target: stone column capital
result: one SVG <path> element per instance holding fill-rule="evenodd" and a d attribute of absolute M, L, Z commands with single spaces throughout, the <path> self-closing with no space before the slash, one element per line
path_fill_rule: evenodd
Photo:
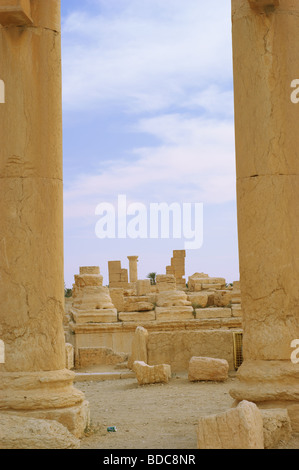
<path fill-rule="evenodd" d="M 31 5 L 30 0 L 0 0 L 0 24 L 3 26 L 8 26 L 12 25 L 17 26 L 30 25 L 34 22 L 31 16 Z"/>
<path fill-rule="evenodd" d="M 44 1 L 38 0 L 0 0 L 0 25 L 6 28 L 13 27 L 31 27 L 42 28 L 56 32 L 61 32 L 61 0 L 48 0 Z"/>
<path fill-rule="evenodd" d="M 131 261 L 138 261 L 138 256 L 127 256 L 128 260 Z"/>

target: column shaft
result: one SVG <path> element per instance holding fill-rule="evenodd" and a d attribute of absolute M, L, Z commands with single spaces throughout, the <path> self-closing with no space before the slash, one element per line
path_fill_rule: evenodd
<path fill-rule="evenodd" d="M 55 417 L 55 407 L 59 408 L 59 420 L 64 421 L 62 408 L 67 407 L 68 421 L 72 405 L 77 407 L 75 414 L 82 413 L 78 411 L 84 400 L 84 395 L 72 387 L 73 372 L 65 370 L 65 344 L 62 320 L 64 312 L 63 227 L 62 135 L 60 0 L 31 0 L 32 25 L 7 24 L 0 27 L 0 76 L 5 84 L 5 103 L 0 106 L 0 295 L 1 302 L 0 315 L 0 337 L 5 343 L 5 363 L 1 365 L 0 410 L 23 410 L 27 413 L 34 410 L 34 416 L 38 413 L 43 417 Z M 70 426 L 74 429 L 74 421 Z"/>
<path fill-rule="evenodd" d="M 130 283 L 132 283 L 137 282 L 138 278 L 137 269 L 138 256 L 128 256 L 129 264 L 129 269 Z"/>
<path fill-rule="evenodd" d="M 291 341 L 299 336 L 299 248 L 298 225 L 299 189 L 299 135 L 298 128 L 299 108 L 291 102 L 291 81 L 298 77 L 299 69 L 297 46 L 299 38 L 299 5 L 291 0 L 281 0 L 279 8 L 267 7 L 258 11 L 250 8 L 248 0 L 232 0 L 234 75 L 237 190 L 238 226 L 240 273 L 244 326 L 243 363 L 238 373 L 239 383 L 230 393 L 239 400 L 249 399 L 270 407 L 282 400 L 292 406 L 294 420 L 299 425 L 299 418 L 298 367 L 291 363 Z"/>

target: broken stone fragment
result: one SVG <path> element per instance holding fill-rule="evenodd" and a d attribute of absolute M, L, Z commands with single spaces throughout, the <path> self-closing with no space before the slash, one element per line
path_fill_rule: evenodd
<path fill-rule="evenodd" d="M 244 400 L 236 407 L 222 413 L 203 417 L 200 418 L 197 433 L 197 449 L 264 449 L 264 444 L 263 421 L 261 413 L 257 406 L 253 403 Z"/>
<path fill-rule="evenodd" d="M 66 427 L 54 420 L 38 419 L 5 414 L 0 414 L 0 449 L 80 449 L 80 442 Z"/>
<path fill-rule="evenodd" d="M 195 356 L 190 359 L 188 373 L 188 378 L 190 382 L 197 381 L 225 381 L 228 377 L 229 364 L 226 360 L 222 359 L 217 359 L 206 357 L 195 357 Z"/>
<path fill-rule="evenodd" d="M 133 365 L 133 371 L 135 372 L 138 383 L 141 385 L 160 383 L 167 383 L 171 377 L 171 369 L 170 365 L 166 364 L 162 364 L 150 366 L 142 361 L 135 361 Z"/>

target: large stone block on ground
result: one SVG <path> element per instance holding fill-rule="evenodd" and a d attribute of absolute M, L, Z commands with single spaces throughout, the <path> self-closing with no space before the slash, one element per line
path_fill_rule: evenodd
<path fill-rule="evenodd" d="M 160 383 L 167 383 L 171 377 L 171 369 L 170 365 L 166 364 L 162 364 L 150 366 L 142 361 L 135 361 L 133 365 L 133 371 L 135 372 L 138 383 L 141 385 Z"/>
<path fill-rule="evenodd" d="M 228 377 L 229 364 L 226 360 L 222 359 L 218 359 L 206 357 L 192 357 L 189 362 L 188 377 L 189 381 L 193 382 L 196 381 L 225 381 Z"/>
<path fill-rule="evenodd" d="M 264 440 L 263 421 L 261 413 L 257 406 L 253 403 L 243 400 L 237 407 L 220 414 L 203 417 L 199 419 L 197 434 L 197 449 L 264 449 Z"/>
<path fill-rule="evenodd" d="M 132 369 L 135 361 L 143 361 L 147 364 L 148 356 L 147 348 L 148 338 L 148 331 L 144 328 L 140 326 L 136 328 L 132 344 L 131 354 L 128 361 L 128 369 Z"/>
<path fill-rule="evenodd" d="M 262 415 L 264 432 L 264 447 L 267 449 L 276 448 L 280 441 L 288 442 L 290 439 L 292 434 L 292 430 L 290 418 L 287 409 L 260 409 Z"/>
<path fill-rule="evenodd" d="M 0 414 L 0 449 L 80 449 L 80 441 L 64 426 L 56 421 L 31 418 L 8 414 Z"/>

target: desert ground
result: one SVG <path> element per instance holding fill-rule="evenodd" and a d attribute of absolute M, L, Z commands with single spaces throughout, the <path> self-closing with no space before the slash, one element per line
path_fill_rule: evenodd
<path fill-rule="evenodd" d="M 174 376 L 168 384 L 160 384 L 139 386 L 136 379 L 129 379 L 95 382 L 76 382 L 76 387 L 83 391 L 90 403 L 91 419 L 91 424 L 81 442 L 81 449 L 197 449 L 196 431 L 198 418 L 205 415 L 223 412 L 232 406 L 234 401 L 228 393 L 235 378 L 233 373 L 224 383 L 210 382 L 189 382 L 186 372 Z M 278 449 L 299 449 L 299 433 L 287 443 L 280 443 Z M 113 433 L 107 432 L 107 426 L 116 426 L 117 431 Z"/>

